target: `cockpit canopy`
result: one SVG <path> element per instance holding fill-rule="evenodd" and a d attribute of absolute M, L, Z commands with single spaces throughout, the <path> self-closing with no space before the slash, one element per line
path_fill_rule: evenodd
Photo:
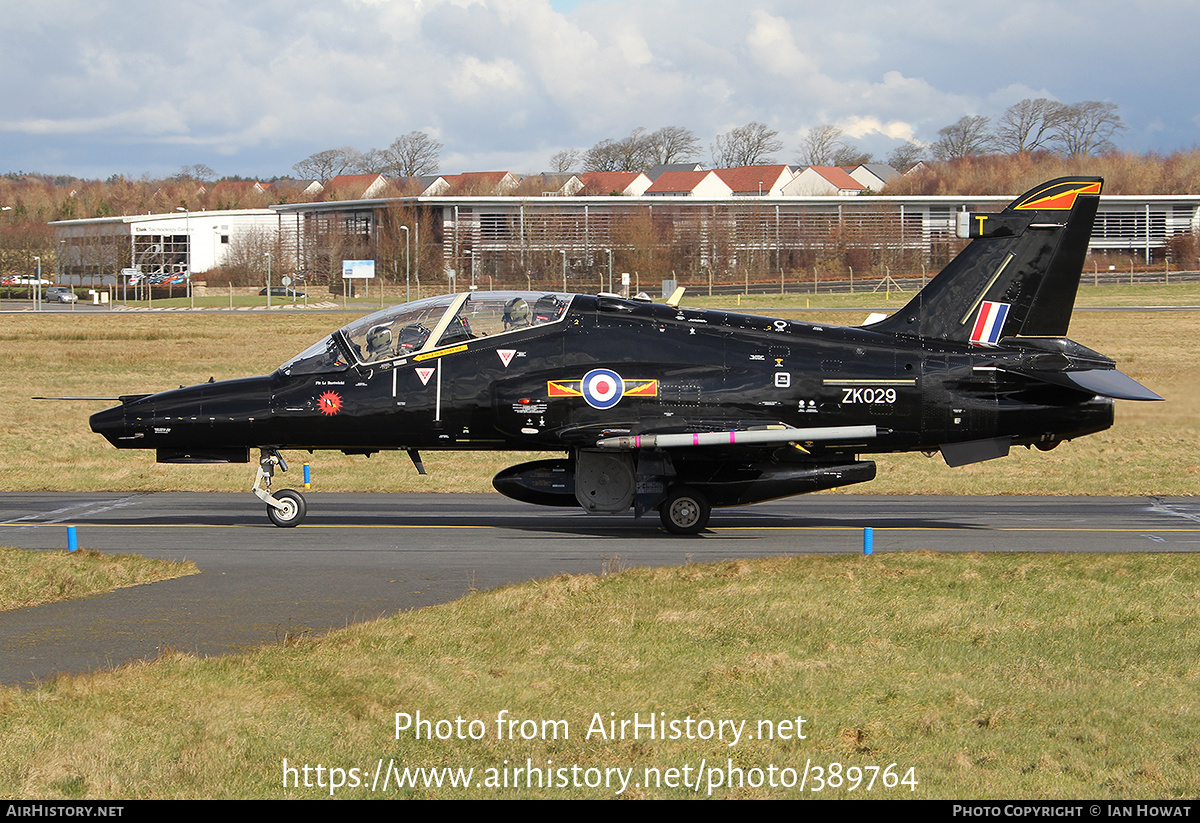
<path fill-rule="evenodd" d="M 421 352 L 461 344 L 468 340 L 505 334 L 558 322 L 564 317 L 572 298 L 569 294 L 513 291 L 451 294 L 408 303 L 379 311 L 351 323 L 310 347 L 279 368 L 286 375 L 300 375 L 346 370 L 353 362 L 362 365 L 391 361 Z"/>

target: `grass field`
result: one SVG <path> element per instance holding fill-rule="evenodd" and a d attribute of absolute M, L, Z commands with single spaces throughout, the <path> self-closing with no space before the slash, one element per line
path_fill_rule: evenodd
<path fill-rule="evenodd" d="M 549 797 L 1179 798 L 1196 796 L 1200 769 L 1200 561 L 1195 555 L 1082 556 L 938 555 L 918 552 L 871 557 L 797 558 L 630 570 L 605 577 L 563 576 L 481 594 L 295 643 L 205 661 L 177 653 L 108 673 L 66 678 L 27 692 L 0 689 L 0 795 L 9 798 L 365 797 L 488 798 Z M 468 787 L 424 787 L 435 772 L 407 773 L 419 785 L 396 788 L 397 775 L 415 769 L 475 769 Z M 667 737 L 632 739 L 634 715 L 668 720 Z M 412 723 L 398 734 L 396 714 L 418 714 L 435 724 L 418 740 Z M 389 788 L 368 789 L 379 764 L 388 769 Z M 725 739 L 708 739 L 724 719 Z M 530 763 L 551 785 L 534 783 Z"/>
<path fill-rule="evenodd" d="M 915 543 L 899 554 L 836 558 L 802 557 L 565 576 L 468 596 L 455 602 L 241 655 L 204 660 L 177 653 L 110 672 L 64 678 L 27 691 L 0 688 L 0 795 L 7 798 L 246 797 L 614 797 L 656 797 L 1181 798 L 1200 794 L 1200 559 L 1190 554 L 1116 556 L 934 555 Z M 247 467 L 157 466 L 146 454 L 117 452 L 87 430 L 86 417 L 103 403 L 27 401 L 31 394 L 117 394 L 266 372 L 344 321 L 343 315 L 128 315 L 4 318 L 0 334 L 12 356 L 2 375 L 11 410 L 0 425 L 0 489 L 247 489 Z M 954 470 L 920 456 L 887 457 L 865 491 L 1191 495 L 1200 475 L 1195 408 L 1200 396 L 1200 313 L 1077 313 L 1071 337 L 1117 359 L 1123 370 L 1167 397 L 1167 403 L 1119 403 L 1115 428 L 1046 453 L 1020 451 L 1006 459 Z M 406 459 L 316 456 L 315 473 L 322 490 L 482 490 L 507 457 L 428 455 L 431 477 L 417 479 Z M 395 788 L 395 775 L 411 768 L 474 768 L 469 788 Z M 676 739 L 610 739 L 595 726 L 653 714 L 682 732 Z M 420 713 L 450 737 L 431 740 L 396 731 L 396 715 Z M 687 738 L 701 721 L 744 723 L 739 741 Z M 379 764 L 389 767 L 392 788 L 374 792 L 351 781 L 370 783 Z M 845 323 L 851 315 L 812 311 L 802 318 Z M 500 716 L 518 721 L 511 739 L 497 739 Z M 531 765 L 554 785 L 530 788 Z"/>

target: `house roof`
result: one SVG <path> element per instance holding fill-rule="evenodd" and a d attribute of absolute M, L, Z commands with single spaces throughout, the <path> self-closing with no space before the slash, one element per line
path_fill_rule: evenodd
<path fill-rule="evenodd" d="M 652 166 L 646 173 L 652 181 L 656 181 L 663 174 L 667 172 L 680 171 L 697 171 L 702 169 L 701 164 L 692 162 L 686 163 L 660 164 Z"/>
<path fill-rule="evenodd" d="M 782 177 L 784 183 L 788 182 L 793 176 L 789 166 L 782 164 L 776 165 L 752 166 L 712 170 L 736 193 L 768 193 Z"/>
<path fill-rule="evenodd" d="M 643 173 L 627 171 L 614 171 L 612 172 L 590 172 L 580 173 L 578 177 L 587 191 L 606 194 L 614 191 L 623 192 Z"/>
<path fill-rule="evenodd" d="M 861 167 L 867 170 L 886 183 L 897 177 L 901 176 L 899 172 L 889 164 L 872 163 L 862 164 Z"/>
<path fill-rule="evenodd" d="M 459 190 L 470 188 L 489 191 L 498 193 L 499 188 L 504 184 L 511 185 L 515 182 L 515 177 L 509 171 L 490 171 L 486 172 L 469 172 L 452 175 L 443 175 L 443 177 L 453 190 Z"/>
<path fill-rule="evenodd" d="M 324 191 L 332 194 L 335 198 L 347 196 L 361 198 L 381 195 L 390 183 L 383 174 L 360 174 L 358 175 L 338 175 L 328 181 L 324 187 Z"/>
<path fill-rule="evenodd" d="M 693 192 L 713 171 L 699 170 L 701 171 L 669 171 L 662 173 L 646 191 L 646 194 L 656 194 L 676 192 Z"/>
<path fill-rule="evenodd" d="M 321 192 L 324 188 L 319 181 L 307 179 L 282 179 L 270 184 L 272 192 L 285 197 L 298 197 L 315 195 Z"/>
<path fill-rule="evenodd" d="M 819 175 L 831 184 L 840 190 L 859 191 L 865 191 L 866 187 L 854 179 L 843 169 L 838 167 L 818 166 L 811 166 L 807 168 Z"/>
<path fill-rule="evenodd" d="M 421 175 L 419 176 L 394 178 L 390 182 L 394 191 L 403 195 L 411 195 L 415 193 L 419 196 L 426 195 L 435 195 L 449 189 L 449 185 L 441 175 Z"/>
<path fill-rule="evenodd" d="M 339 175 L 332 178 L 325 184 L 326 188 L 351 188 L 360 186 L 364 189 L 372 185 L 380 179 L 387 180 L 380 174 L 359 174 L 355 175 Z"/>
<path fill-rule="evenodd" d="M 213 185 L 210 191 L 213 194 L 235 193 L 240 194 L 257 193 L 261 193 L 270 187 L 271 184 L 263 184 L 256 181 L 219 181 Z"/>

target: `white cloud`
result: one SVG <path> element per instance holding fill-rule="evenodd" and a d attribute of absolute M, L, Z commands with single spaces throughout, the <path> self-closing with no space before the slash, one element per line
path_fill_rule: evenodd
<path fill-rule="evenodd" d="M 753 24 L 746 37 L 747 45 L 757 63 L 772 74 L 798 81 L 818 74 L 817 66 L 811 55 L 802 50 L 795 41 L 790 24 L 782 18 L 762 12 L 754 12 L 751 16 Z"/>
<path fill-rule="evenodd" d="M 200 4 L 164 4 L 147 0 L 46 0 L 38 4 L 10 4 L 0 36 L 0 72 L 7 80 L 0 132 L 45 138 L 7 146 L 0 158 L 12 168 L 37 168 L 41 158 L 79 157 L 78 168 L 103 166 L 106 154 L 118 170 L 142 159 L 138 145 L 181 144 L 171 168 L 203 160 L 200 149 L 219 145 L 238 166 L 218 170 L 265 175 L 286 172 L 296 160 L 329 146 L 381 147 L 412 129 L 436 129 L 458 171 L 526 160 L 516 171 L 537 170 L 558 147 L 584 147 L 639 127 L 686 126 L 706 145 L 727 128 L 757 119 L 789 136 L 828 122 L 872 142 L 928 138 L 966 113 L 997 115 L 1023 97 L 1113 100 L 1131 126 L 1126 138 L 1175 142 L 1134 148 L 1174 148 L 1194 143 L 1192 113 L 1200 109 L 1194 84 L 1161 82 L 1190 61 L 1200 8 L 1177 0 L 1133 10 L 1115 0 L 1096 0 L 1084 10 L 1068 0 L 1016 0 L 1002 13 L 947 0 L 915 0 L 902 6 L 863 0 L 848 15 L 844 7 L 761 0 L 740 6 L 712 0 L 582 0 L 578 4 L 531 0 L 215 0 Z M 1123 49 L 1129 43 L 1154 43 L 1153 49 Z"/>
<path fill-rule="evenodd" d="M 449 90 L 457 99 L 466 101 L 485 96 L 516 94 L 523 90 L 522 71 L 513 61 L 505 59 L 485 62 L 473 57 L 467 57 L 453 74 Z"/>
<path fill-rule="evenodd" d="M 901 121 L 890 121 L 885 123 L 874 117 L 859 117 L 855 116 L 847 119 L 837 124 L 847 136 L 854 138 L 861 138 L 870 134 L 879 134 L 900 141 L 912 140 L 915 135 L 912 124 Z"/>

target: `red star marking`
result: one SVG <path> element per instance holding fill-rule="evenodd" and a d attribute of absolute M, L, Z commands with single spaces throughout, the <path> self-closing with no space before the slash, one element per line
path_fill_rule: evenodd
<path fill-rule="evenodd" d="M 340 396 L 336 392 L 328 391 L 318 396 L 317 401 L 318 409 L 320 413 L 326 416 L 334 416 L 342 409 L 343 402 Z"/>

